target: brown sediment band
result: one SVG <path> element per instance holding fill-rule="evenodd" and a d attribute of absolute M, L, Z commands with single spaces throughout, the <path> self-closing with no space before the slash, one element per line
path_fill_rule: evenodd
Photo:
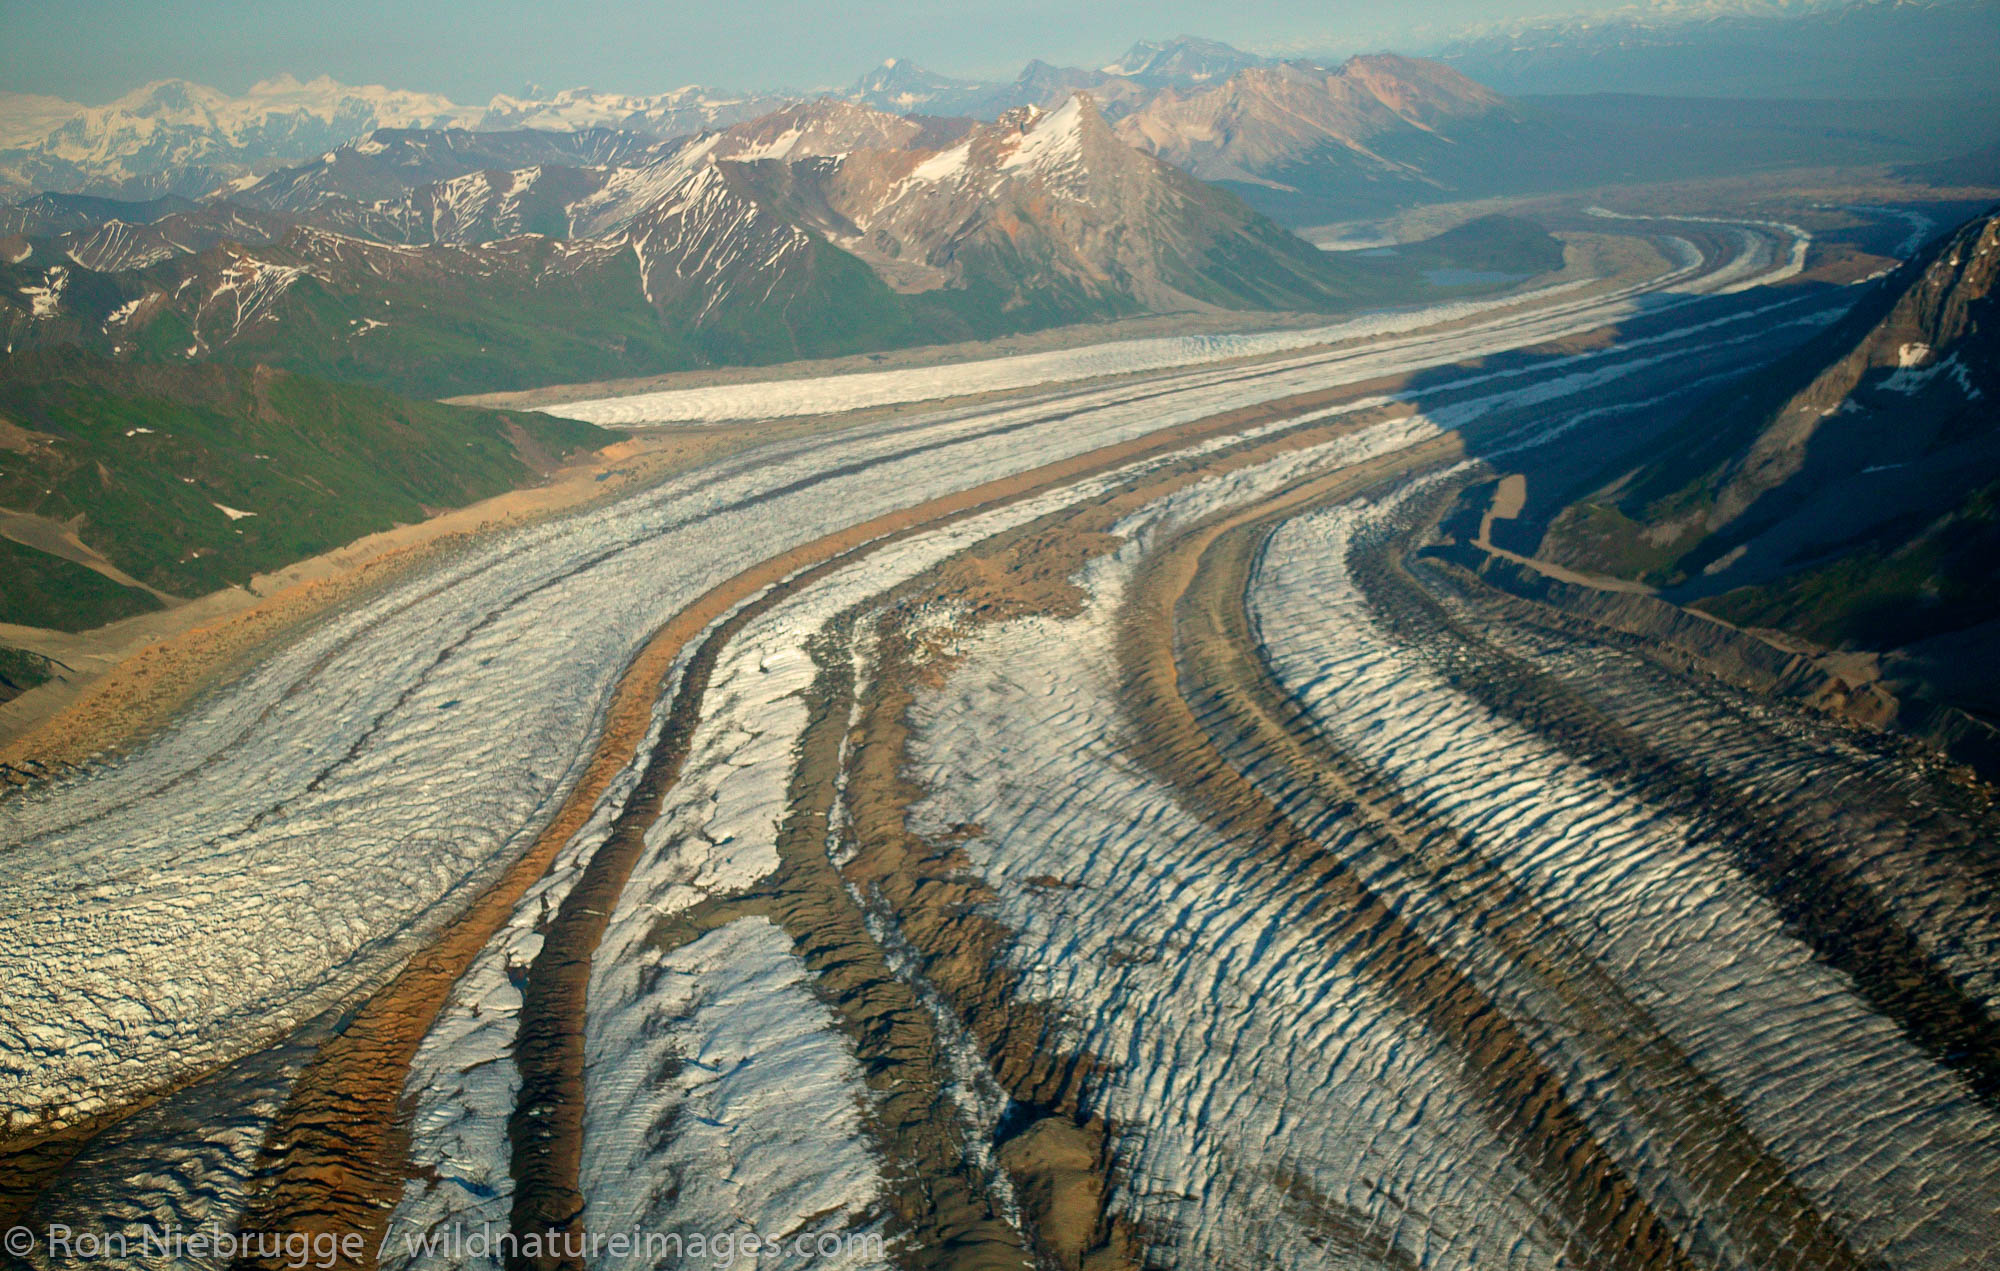
<path fill-rule="evenodd" d="M 1041 466 L 881 516 L 787 551 L 717 586 L 671 620 L 662 637 L 680 649 L 713 623 L 722 624 L 702 639 L 678 686 L 664 733 L 634 793 L 544 933 L 544 944 L 525 982 L 516 1054 L 524 1083 L 510 1126 L 515 1186 L 514 1233 L 556 1237 L 535 1247 L 568 1248 L 564 1236 L 579 1229 L 585 1200 L 579 1182 L 584 1096 L 583 1024 L 592 959 L 621 892 L 643 849 L 643 837 L 684 763 L 708 676 L 724 644 L 744 623 L 790 594 L 890 542 L 1063 486 L 1125 464 L 1174 451 L 1200 439 L 1289 418 L 1380 389 L 1365 385 L 1300 395 L 1212 416 Z M 577 1266 L 577 1260 L 562 1254 L 518 1261 L 539 1269 Z M 1348 422 L 1328 432 L 1356 427 Z"/>
<path fill-rule="evenodd" d="M 1502 1137 L 1534 1146 L 1522 1160 L 1567 1220 L 1555 1228 L 1582 1264 L 1612 1269 L 1687 1269 L 1696 1267 L 1672 1231 L 1597 1140 L 1518 1027 L 1467 977 L 1230 764 L 1203 730 L 1183 693 L 1176 647 L 1177 614 L 1212 543 L 1233 527 L 1345 496 L 1459 457 L 1458 438 L 1446 436 L 1325 476 L 1305 480 L 1250 509 L 1221 514 L 1166 546 L 1142 566 L 1119 623 L 1118 640 L 1135 756 L 1162 780 L 1183 792 L 1190 806 L 1250 852 L 1283 864 L 1316 898 L 1316 910 L 1350 949 L 1346 960 L 1404 1010 L 1450 1042 L 1460 1061 L 1459 1077 Z"/>
<path fill-rule="evenodd" d="M 49 1182 L 99 1134 L 124 1118 L 152 1104 L 156 1100 L 147 1100 L 0 1148 L 0 1226 L 12 1227 L 25 1218 Z"/>
<path fill-rule="evenodd" d="M 1288 509 L 1232 525 L 1209 544 L 1193 581 L 1178 606 L 1180 675 L 1202 729 L 1238 770 L 1256 769 L 1261 784 L 1292 788 L 1306 805 L 1363 825 L 1396 846 L 1402 866 L 1439 894 L 1505 958 L 1513 972 L 1530 978 L 1563 1007 L 1565 1032 L 1604 1056 L 1598 1070 L 1666 1151 L 1668 1167 L 1692 1183 L 1695 1193 L 1719 1202 L 1702 1214 L 1725 1228 L 1763 1267 L 1858 1268 L 1860 1259 L 1743 1123 L 1735 1108 L 1627 994 L 1526 895 L 1451 826 L 1433 823 L 1396 789 L 1332 747 L 1273 678 L 1261 655 L 1248 610 L 1248 589 L 1264 544 L 1278 523 L 1298 513 Z"/>
<path fill-rule="evenodd" d="M 616 689 L 591 763 L 533 846 L 386 986 L 366 1000 L 300 1076 L 266 1141 L 264 1161 L 242 1224 L 247 1231 L 364 1233 L 371 1260 L 404 1183 L 408 1141 L 400 1096 L 416 1050 L 471 962 L 505 924 L 523 895 L 542 877 L 563 845 L 587 823 L 598 801 L 649 732 L 654 703 L 682 645 L 671 626 L 652 638 L 628 667 Z"/>
<path fill-rule="evenodd" d="M 1109 1128 L 1083 1107 L 1085 1084 L 1105 1066 L 1092 1056 L 1069 1053 L 1045 1007 L 1018 995 L 1018 978 L 1001 957 L 1013 935 L 983 911 L 990 890 L 966 872 L 961 843 L 976 828 L 928 839 L 909 829 L 908 810 L 924 792 L 903 775 L 915 688 L 935 680 L 951 661 L 940 631 L 911 617 L 949 612 L 952 639 L 984 624 L 1032 613 L 1071 615 L 1083 598 L 1071 577 L 1086 560 L 1120 545 L 1103 528 L 1144 502 L 1212 472 L 1238 467 L 1363 426 L 1359 418 L 1314 424 L 1150 471 L 1108 493 L 983 540 L 835 620 L 816 655 L 822 668 L 780 847 L 781 867 L 768 888 L 714 905 L 714 917 L 676 916 L 662 936 L 679 943 L 753 903 L 788 929 L 850 1037 L 879 1098 L 872 1131 L 895 1167 L 889 1175 L 895 1224 L 915 1265 L 969 1269 L 1006 1256 L 1016 1241 L 993 1238 L 996 1228 L 984 1178 L 966 1169 L 963 1118 L 940 1098 L 946 1075 L 930 1022 L 906 984 L 890 971 L 851 896 L 892 924 L 905 956 L 976 1042 L 995 1081 L 1019 1106 L 1037 1108 L 1035 1143 L 1001 1155 L 1016 1176 L 1024 1219 L 1038 1254 L 1070 1266 L 1087 1252 L 1108 1268 L 1125 1264 L 1133 1252 L 1134 1236 L 1108 1208 Z M 847 862 L 836 872 L 826 855 L 826 817 L 836 765 L 845 778 Z M 852 652 L 857 620 L 871 639 L 868 691 L 854 701 Z M 1057 1168 L 1038 1147 L 1061 1140 L 1063 1160 L 1090 1156 L 1092 1169 Z M 840 766 L 838 741 L 850 715 L 854 721 Z"/>
<path fill-rule="evenodd" d="M 370 1209 L 381 1210 L 380 1191 L 400 1176 L 402 1150 L 399 1128 L 353 1135 L 330 1119 L 332 1104 L 316 1112 L 306 1107 L 318 1085 L 353 1093 L 344 1079 L 331 1075 L 338 1069 L 377 1074 L 366 1079 L 391 1093 L 386 1104 L 373 1095 L 362 1101 L 367 1108 L 394 1107 L 415 1042 L 405 1035 L 419 1038 L 438 1008 L 423 1005 L 432 996 L 439 1005 L 470 956 L 452 972 L 457 953 L 444 952 L 439 966 L 427 967 L 423 958 L 413 961 L 391 985 L 357 1012 L 338 1042 L 330 1046 L 300 1084 L 299 1111 L 284 1114 L 296 1123 L 297 1133 L 285 1129 L 272 1137 L 273 1160 L 281 1153 L 289 1163 L 271 1169 L 258 1189 L 258 1205 L 270 1205 L 272 1212 L 291 1210 L 309 1223 L 313 1213 L 337 1213 L 355 1198 L 340 1194 L 355 1187 L 377 1198 L 369 1202 Z M 1127 457 L 1136 457 L 1154 446 L 1157 438 L 1172 437 L 1164 446 L 1181 445 L 1202 435 L 1243 427 L 1371 391 L 1380 392 L 1399 386 L 1397 381 L 1385 380 L 1373 385 L 1354 385 L 1323 393 L 1306 394 L 1221 415 L 1102 452 L 1125 451 Z M 312 1203 L 289 1204 L 278 1197 L 284 1176 L 295 1173 L 308 1180 L 318 1176 L 330 1198 L 327 1207 Z M 531 858 L 546 847 L 552 856 L 546 833 L 515 870 L 510 869 L 496 889 L 514 888 L 520 874 L 530 874 L 515 894 L 533 884 Z M 350 1165 L 320 1169 L 320 1163 L 346 1159 Z M 364 1158 L 384 1167 L 354 1167 L 350 1163 Z M 576 802 L 575 791 L 564 806 L 565 815 Z M 398 1119 L 392 1114 L 381 1123 L 393 1126 Z M 593 797 L 581 804 L 586 817 Z M 613 774 L 624 765 L 620 761 L 609 768 Z M 505 922 L 505 904 L 497 921 Z M 471 910 L 461 920 L 474 917 Z"/>
<path fill-rule="evenodd" d="M 711 616 L 823 552 L 847 550 L 879 532 L 885 532 L 913 513 L 892 515 L 789 553 L 717 588 L 695 621 L 692 609 L 656 632 L 622 676 L 600 738 L 584 776 L 533 846 L 405 969 L 361 1004 L 339 1034 L 303 1073 L 268 1140 L 245 1220 L 263 1231 L 360 1231 L 369 1235 L 370 1261 L 406 1174 L 407 1132 L 401 1095 L 415 1051 L 457 981 L 565 843 L 583 825 L 614 777 L 628 765 L 646 732 L 666 674 L 687 644 Z M 1309 411 L 1347 395 L 1361 396 L 1381 386 L 1363 386 L 1340 393 L 1316 393 L 1207 417 L 1000 481 L 945 502 L 971 507 L 983 498 L 1017 497 L 1220 433 Z M 98 1133 L 136 1109 L 141 1102 L 64 1131 L 7 1145 L 7 1187 L 0 1199 L 23 1214 L 55 1174 Z"/>
<path fill-rule="evenodd" d="M 362 1007 L 341 1037 L 311 1068 L 281 1119 L 252 1207 L 255 1222 L 274 1230 L 351 1228 L 350 1217 L 364 1216 L 366 1230 L 379 1231 L 402 1181 L 405 1146 L 397 1105 L 413 1052 L 457 977 L 589 811 L 611 776 L 624 767 L 658 685 L 655 677 L 628 677 L 621 694 L 643 682 L 641 720 L 635 733 L 620 740 L 616 729 L 607 729 L 605 746 L 626 748 L 609 760 L 600 747 L 584 797 L 565 803 L 566 829 L 552 829 L 433 953 L 413 963 L 392 985 Z M 1397 378 L 1307 393 L 1222 413 L 1092 452 L 870 523 L 786 555 L 738 579 L 732 595 L 748 595 L 819 552 L 846 551 L 859 540 L 917 520 L 1058 486 L 1109 467 L 1175 449 L 1195 441 L 1401 387 Z M 648 651 L 667 665 L 700 625 L 682 622 L 657 636 Z M 714 613 L 735 601 L 718 602 L 728 585 L 708 600 Z"/>
<path fill-rule="evenodd" d="M 494 532 L 530 525 L 614 499 L 742 443 L 743 429 L 719 428 L 702 436 L 619 442 L 569 464 L 548 484 L 525 486 L 426 520 L 374 534 L 288 566 L 257 582 L 267 590 L 255 598 L 236 588 L 201 597 L 177 611 L 124 622 L 103 631 L 124 631 L 129 652 L 105 672 L 86 676 L 86 688 L 69 704 L 19 724 L 19 731 L 0 742 L 0 764 L 41 763 L 58 767 L 86 762 L 97 754 L 123 748 L 162 724 L 203 690 L 319 616 L 350 603 Z"/>
<path fill-rule="evenodd" d="M 1004 1150 L 1038 1255 L 1067 1267 L 1087 1256 L 1106 1268 L 1136 1265 L 1144 1235 L 1110 1209 L 1111 1128 L 1086 1107 L 1087 1085 L 1108 1069 L 1093 1056 L 1070 1053 L 1046 1007 L 1019 995 L 1019 976 L 1003 960 L 1013 934 L 986 913 L 991 891 L 969 872 L 961 845 L 977 826 L 926 839 L 909 828 L 909 809 L 925 792 L 905 776 L 910 732 L 908 717 L 918 686 L 936 683 L 952 663 L 951 645 L 980 626 L 1030 614 L 1074 616 L 1085 598 L 1072 577 L 1087 559 L 1114 550 L 1124 541 L 1106 531 L 1122 517 L 1191 482 L 1356 430 L 1389 411 L 1311 424 L 1140 474 L 1111 491 L 981 541 L 869 602 L 872 671 L 849 737 L 844 798 L 852 856 L 840 872 L 852 890 L 891 922 L 923 982 L 939 995 L 977 1043 L 997 1084 L 1019 1104 L 1039 1110 L 1037 1140 L 1066 1139 L 1068 1158 L 1091 1157 L 1089 1170 L 1057 1169 L 1029 1146 Z M 959 1251 L 920 1243 L 910 1253 L 920 1266 L 977 1266 Z M 825 667 L 840 666 L 853 636 L 842 635 Z M 1078 1187 L 1088 1191 L 1087 1216 L 1079 1213 Z M 948 615 L 948 632 L 931 625 Z M 1025 1161 L 1046 1167 L 1016 1172 Z M 935 1239 L 935 1230 L 910 1234 Z"/>
<path fill-rule="evenodd" d="M 1018 1100 L 1040 1099 L 1064 1115 L 1077 1115 L 1084 1073 L 1065 1069 L 1044 1028 L 1024 1028 L 1013 979 L 997 961 L 1009 935 L 976 910 L 985 888 L 965 875 L 953 844 L 926 843 L 907 830 L 906 809 L 919 794 L 902 776 L 912 686 L 937 666 L 905 628 L 897 602 L 951 601 L 964 627 L 1030 612 L 1074 611 L 1070 576 L 1083 559 L 1118 544 L 1102 530 L 1126 512 L 1204 473 L 1185 469 L 1152 475 L 1090 504 L 1079 505 L 984 542 L 894 591 L 878 634 L 877 676 L 860 714 L 848 769 L 848 800 L 858 854 L 843 872 L 893 913 L 904 937 L 923 958 L 922 972 L 981 1042 L 996 1077 Z M 1649 1254 L 1644 1266 L 1680 1266 L 1681 1253 L 1613 1168 L 1599 1168 L 1566 1195 L 1573 1200 L 1609 1179 L 1628 1212 L 1599 1217 L 1601 1251 L 1637 1230 Z M 1556 1146 L 1602 1156 L 1558 1097 L 1538 1095 L 1524 1124 L 1544 1124 L 1552 1117 L 1572 1133 Z M 1267 457 L 1272 450 L 1304 443 L 1322 430 L 1310 429 L 1211 460 L 1220 468 Z M 1522 1038 L 1509 1035 L 1473 1055 L 1496 1065 L 1504 1054 L 1518 1070 L 1521 1056 L 1534 1061 Z M 1359 489 L 1412 462 L 1406 453 L 1357 481 L 1350 473 L 1335 487 Z M 1446 438 L 1422 462 L 1451 457 L 1453 444 Z M 1112 1215 L 1102 1214 L 1096 1239 L 1112 1235 Z M 1479 1022 L 1480 1037 L 1489 1039 L 1496 1027 L 1490 1017 Z M 1431 966 L 1420 979 L 1436 978 Z"/>
<path fill-rule="evenodd" d="M 1932 1061 L 1957 1073 L 1987 1106 L 2000 1106 L 2000 1021 L 1963 989 L 1865 881 L 1787 826 L 1784 814 L 1680 761 L 1607 717 L 1565 685 L 1464 628 L 1401 567 L 1399 547 L 1359 556 L 1353 575 L 1376 610 L 1407 638 L 1445 637 L 1461 652 L 1450 669 L 1454 686 L 1584 758 L 1620 766 L 1646 785 L 1660 805 L 1718 827 L 1739 871 L 1766 896 L 1790 929 L 1828 965 L 1843 973 L 1873 1010 L 1895 1023 Z M 1600 626 L 1591 637 L 1631 645 Z M 1572 620 L 1572 634 L 1585 625 Z M 1450 568 L 1428 561 L 1425 568 Z"/>
<path fill-rule="evenodd" d="M 789 784 L 788 811 L 777 838 L 778 869 L 748 893 L 707 899 L 660 922 L 650 937 L 657 948 L 677 947 L 749 913 L 760 914 L 784 929 L 841 1031 L 853 1046 L 870 1098 L 863 1109 L 867 1132 L 881 1156 L 887 1228 L 909 1267 L 959 1271 L 998 1271 L 1031 1261 L 1020 1234 L 994 1204 L 990 1178 L 975 1145 L 980 1130 L 968 1124 L 952 1088 L 954 1077 L 933 1017 L 911 984 L 898 975 L 828 850 L 843 753 L 855 704 L 855 665 L 849 654 L 853 620 L 844 616 L 812 644 L 819 671 L 807 696 L 808 722 L 797 747 L 797 763 Z"/>

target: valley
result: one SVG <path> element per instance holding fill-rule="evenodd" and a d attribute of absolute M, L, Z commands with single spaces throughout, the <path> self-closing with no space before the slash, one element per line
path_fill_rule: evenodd
<path fill-rule="evenodd" d="M 12 799 L 6 984 L 9 1217 L 61 1223 L 116 1201 L 123 1220 L 367 1231 L 383 1265 L 428 1265 L 397 1251 L 452 1224 L 886 1234 L 902 1266 L 1256 1259 L 1285 1266 L 1332 1247 L 1380 1266 L 1576 1258 L 1590 1265 L 1969 1266 L 1971 1221 L 1995 1187 L 1981 1035 L 1979 918 L 1950 899 L 1991 885 L 1955 844 L 1985 823 L 1976 805 L 1878 825 L 1914 871 L 1842 866 L 1824 891 L 1758 855 L 1775 832 L 1824 861 L 1846 860 L 1833 804 L 1772 802 L 1759 764 L 1830 763 L 1858 784 L 1918 799 L 1922 768 L 1820 714 L 1730 690 L 1479 589 L 1412 548 L 1455 486 L 1549 450 L 1628 451 L 1718 380 L 1805 343 L 1850 311 L 1853 288 L 1794 282 L 1798 252 L 1781 229 L 1680 222 L 1641 228 L 1663 264 L 1622 286 L 1565 287 L 1154 360 L 1067 385 L 1043 363 L 963 404 L 894 376 L 847 425 L 749 446 L 588 509 L 478 539 L 302 631 L 128 753 Z M 1832 1054 L 1856 1059 L 1900 1151 L 1857 1172 L 1862 1147 L 1810 1121 Z M 1774 1021 L 1740 1032 L 1665 973 L 1690 922 Z M 1697 913 L 1602 907 L 1653 870 L 1698 872 L 1668 891 Z M 611 399 L 627 431 L 688 412 L 645 394 Z M 1342 1060 L 1320 1068 L 1258 1042 L 1279 1024 Z M 1620 722 L 1620 715 L 1711 714 L 1693 733 Z M 1633 827 L 1610 854 L 1571 852 L 1608 821 Z M 1972 941 L 1961 960 L 1919 952 L 1945 927 Z M 1212 1067 L 1195 1039 L 1227 1028 L 1236 1060 Z M 1541 803 L 1465 801 L 1527 778 Z M 1548 777 L 1469 776 L 1486 757 Z M 1578 666 L 1626 687 L 1579 694 Z"/>
<path fill-rule="evenodd" d="M 74 17 L 10 13 L 0 71 L 0 1271 L 809 1271 L 1985 1271 L 2000 1203 L 2000 441 L 2000 234 L 1993 0 L 1701 0 L 1526 19 L 1492 0 L 1437 15 L 1268 6 L 1217 16 L 1217 38 L 1138 39 L 1122 6 L 477 6 L 124 10 L 80 0 Z"/>

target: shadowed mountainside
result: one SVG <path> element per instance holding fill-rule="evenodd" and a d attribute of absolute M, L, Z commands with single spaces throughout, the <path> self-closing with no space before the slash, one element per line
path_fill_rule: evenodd
<path fill-rule="evenodd" d="M 1839 324 L 1792 355 L 1709 400 L 1638 464 L 1603 475 L 1552 522 L 1540 554 L 1559 563 L 1643 581 L 1736 624 L 1790 630 L 1821 644 L 1886 654 L 1889 677 L 1991 719 L 2000 703 L 1992 656 L 2000 631 L 2000 438 L 1994 403 L 2000 399 L 2000 334 L 1993 288 L 2000 271 L 2000 216 L 1989 213 L 1941 238 Z"/>

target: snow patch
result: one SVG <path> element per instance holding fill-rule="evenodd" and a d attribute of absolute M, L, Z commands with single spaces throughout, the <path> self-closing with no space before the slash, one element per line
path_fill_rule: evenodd
<path fill-rule="evenodd" d="M 63 293 L 67 284 L 69 270 L 64 266 L 53 266 L 47 271 L 45 284 L 40 286 L 26 286 L 18 289 L 21 294 L 29 299 L 31 306 L 31 317 L 40 319 L 55 316 L 59 310 Z"/>
<path fill-rule="evenodd" d="M 1070 171 L 1082 163 L 1081 126 L 1083 115 L 1082 97 L 1074 94 L 1064 105 L 1046 116 L 1036 119 L 1022 135 L 1015 149 L 1001 163 L 1002 170 L 1032 167 L 1047 173 Z"/>
<path fill-rule="evenodd" d="M 969 168 L 971 147 L 969 141 L 941 152 L 917 165 L 910 173 L 909 179 L 916 182 L 935 184 L 944 182 L 963 175 Z"/>
<path fill-rule="evenodd" d="M 124 303 L 110 313 L 102 325 L 102 330 L 107 334 L 114 325 L 120 325 L 130 320 L 148 297 L 140 297 Z"/>

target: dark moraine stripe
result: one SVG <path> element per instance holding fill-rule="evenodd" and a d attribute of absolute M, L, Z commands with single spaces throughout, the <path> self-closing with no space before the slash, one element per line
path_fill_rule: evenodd
<path fill-rule="evenodd" d="M 1262 656 L 1247 604 L 1256 561 L 1287 512 L 1236 526 L 1216 538 L 1178 611 L 1181 680 L 1192 710 L 1214 746 L 1240 772 L 1251 772 L 1303 826 L 1360 823 L 1392 845 L 1403 873 L 1449 902 L 1458 920 L 1479 935 L 1512 976 L 1522 978 L 1565 1007 L 1564 1019 L 1548 1022 L 1587 1046 L 1599 1058 L 1603 1080 L 1619 1088 L 1697 1194 L 1720 1202 L 1710 1216 L 1765 1268 L 1839 1268 L 1859 1265 L 1841 1236 L 1742 1122 L 1737 1110 L 1605 971 L 1460 831 L 1419 811 L 1394 783 L 1334 748 L 1278 682 Z"/>
<path fill-rule="evenodd" d="M 1359 547 L 1350 563 L 1354 577 L 1373 611 L 1397 638 L 1424 652 L 1454 687 L 1591 764 L 1644 788 L 1655 805 L 1715 828 L 1740 873 L 1770 901 L 1791 935 L 1805 943 L 1819 960 L 1843 974 L 1870 1008 L 1893 1022 L 1933 1061 L 1957 1073 L 1988 1107 L 2000 1108 L 2000 1022 L 1969 996 L 1865 882 L 1823 855 L 1811 837 L 1790 832 L 1782 817 L 1753 797 L 1613 721 L 1566 684 L 1464 627 L 1404 568 L 1407 534 Z"/>

